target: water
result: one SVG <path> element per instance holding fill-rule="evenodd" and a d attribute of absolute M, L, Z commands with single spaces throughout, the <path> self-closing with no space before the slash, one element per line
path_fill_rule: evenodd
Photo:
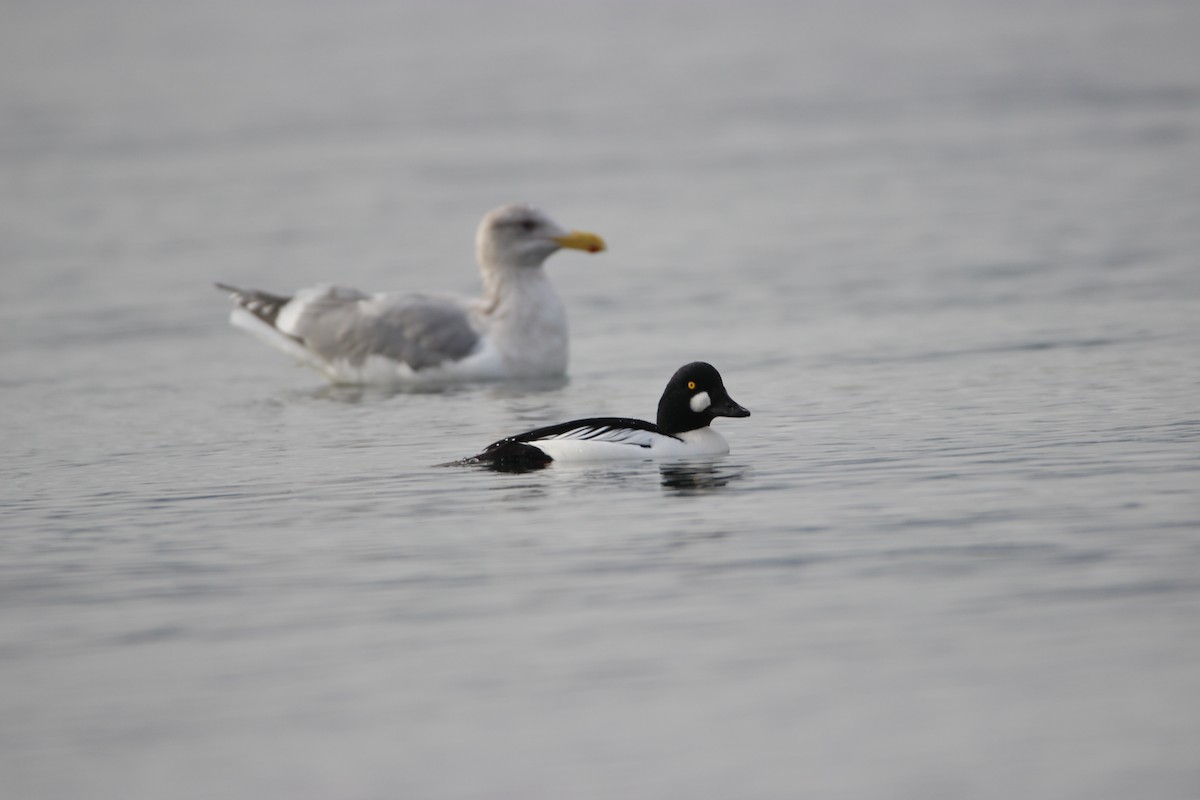
<path fill-rule="evenodd" d="M 1200 793 L 1200 54 L 1195 3 L 577 3 L 64 3 L 8 3 L 0 27 L 0 293 L 3 457 L 0 490 L 0 795 L 13 798 L 528 797 L 1196 798 Z M 599 231 L 611 246 L 601 257 L 559 253 L 548 265 L 572 318 L 573 357 L 570 381 L 413 394 L 333 389 L 228 326 L 214 279 L 283 291 L 330 278 L 366 288 L 475 290 L 472 231 L 485 209 L 512 200 L 536 201 L 566 225 Z M 590 414 L 649 416 L 671 371 L 697 357 L 714 362 L 751 419 L 718 421 L 733 453 L 714 464 L 557 467 L 527 476 L 431 467 L 525 428 Z"/>

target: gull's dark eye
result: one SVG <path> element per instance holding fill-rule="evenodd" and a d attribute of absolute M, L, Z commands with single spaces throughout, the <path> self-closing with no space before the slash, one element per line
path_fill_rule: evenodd
<path fill-rule="evenodd" d="M 519 224 L 521 228 L 527 232 L 532 232 L 537 227 L 537 223 L 531 219 L 522 220 Z"/>

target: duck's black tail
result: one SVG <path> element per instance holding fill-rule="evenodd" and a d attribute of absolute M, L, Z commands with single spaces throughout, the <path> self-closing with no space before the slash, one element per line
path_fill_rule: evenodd
<path fill-rule="evenodd" d="M 479 466 L 493 471 L 518 473 L 532 471 L 546 467 L 553 459 L 542 450 L 534 446 L 511 439 L 505 439 L 488 446 L 485 451 L 475 456 L 443 464 L 436 466 Z"/>

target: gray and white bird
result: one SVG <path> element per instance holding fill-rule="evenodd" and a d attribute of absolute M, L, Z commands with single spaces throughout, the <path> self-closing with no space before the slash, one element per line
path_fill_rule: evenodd
<path fill-rule="evenodd" d="M 289 297 L 217 283 L 235 300 L 230 322 L 317 370 L 335 384 L 399 386 L 562 376 L 567 370 L 569 347 L 565 309 L 542 267 L 546 258 L 563 247 L 595 253 L 605 250 L 605 242 L 594 233 L 566 230 L 537 208 L 516 203 L 487 212 L 476 233 L 476 252 L 485 293 L 478 299 L 445 294 L 365 293 L 354 288 L 325 284 L 300 290 Z"/>

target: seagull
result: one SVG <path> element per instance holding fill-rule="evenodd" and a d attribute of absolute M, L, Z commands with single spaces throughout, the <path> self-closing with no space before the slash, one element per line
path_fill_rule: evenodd
<path fill-rule="evenodd" d="M 566 230 L 540 210 L 530 205 L 516 204 L 499 207 L 485 214 L 476 234 L 476 253 L 482 276 L 483 297 L 475 299 L 446 294 L 369 293 L 328 283 L 300 290 L 290 297 L 218 283 L 216 287 L 231 294 L 234 304 L 229 321 L 318 371 L 334 384 L 398 386 L 438 385 L 466 381 L 545 378 L 565 375 L 568 361 L 568 336 L 565 310 L 542 267 L 546 258 L 563 247 L 594 253 L 607 249 L 603 239 L 594 233 Z"/>
<path fill-rule="evenodd" d="M 711 457 L 728 454 L 728 442 L 709 425 L 717 417 L 749 417 L 751 412 L 730 398 L 717 369 L 705 362 L 693 362 L 680 367 L 670 379 L 659 401 L 655 424 L 641 419 L 603 417 L 579 419 L 532 430 L 493 442 L 480 454 L 451 464 L 479 464 L 501 471 L 522 471 L 539 468 L 558 461 L 578 462 L 664 458 Z"/>

